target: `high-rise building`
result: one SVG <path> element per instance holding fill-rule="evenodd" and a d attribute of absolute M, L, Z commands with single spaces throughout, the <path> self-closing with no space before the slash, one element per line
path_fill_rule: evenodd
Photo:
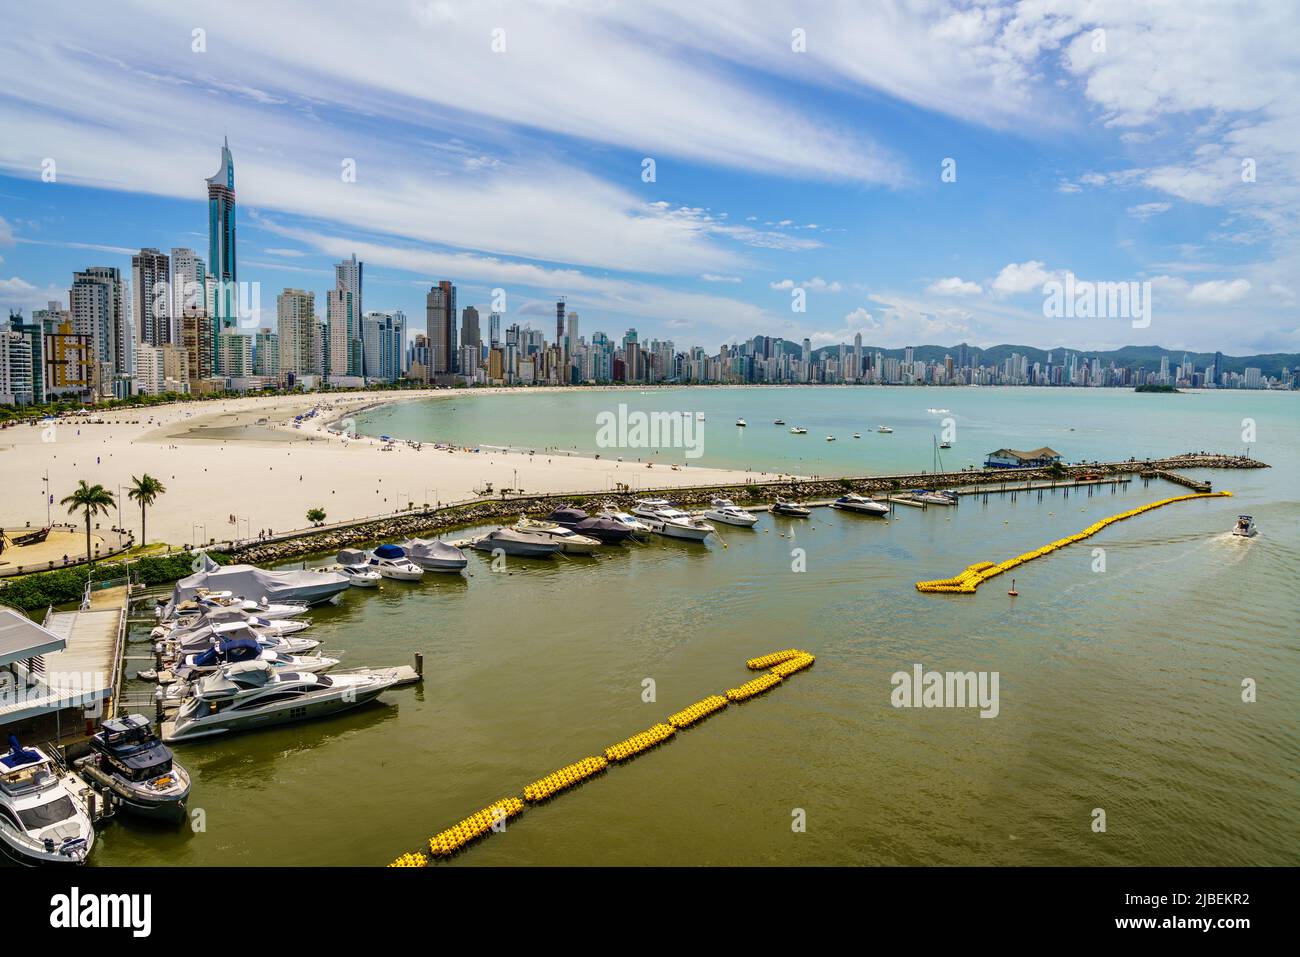
<path fill-rule="evenodd" d="M 450 282 L 445 280 L 432 287 L 426 297 L 426 327 L 431 360 L 430 373 L 435 376 L 453 373 L 455 369 L 457 347 L 456 326 L 456 287 Z"/>
<path fill-rule="evenodd" d="M 253 337 L 242 334 L 232 328 L 220 333 L 218 337 L 218 368 L 222 377 L 247 377 L 253 375 Z"/>
<path fill-rule="evenodd" d="M 8 325 L 0 326 L 0 405 L 28 405 L 34 401 L 33 384 L 33 359 L 30 339 L 26 334 Z"/>
<path fill-rule="evenodd" d="M 172 321 L 171 312 L 173 299 L 169 257 L 156 248 L 143 248 L 132 257 L 132 291 L 131 318 L 138 342 L 158 347 L 172 342 Z"/>
<path fill-rule="evenodd" d="M 32 403 L 41 403 L 46 402 L 44 380 L 45 365 L 44 352 L 44 326 L 43 317 L 48 314 L 45 310 L 33 314 L 32 321 L 24 321 L 20 312 L 10 314 L 9 330 L 27 336 L 30 350 Z M 50 302 L 50 306 L 56 309 L 61 305 L 57 302 Z"/>
<path fill-rule="evenodd" d="M 217 347 L 214 334 L 215 323 L 206 308 L 186 306 L 183 310 L 181 321 L 181 346 L 185 349 L 188 358 L 187 365 L 191 385 L 209 379 L 216 375 Z"/>
<path fill-rule="evenodd" d="M 208 307 L 208 294 L 205 283 L 207 275 L 206 263 L 191 248 L 177 247 L 170 250 L 171 288 L 172 293 L 171 306 L 172 332 L 170 342 L 178 344 L 182 341 L 181 323 L 186 307 Z"/>
<path fill-rule="evenodd" d="M 355 316 L 359 318 L 365 315 L 363 308 L 363 273 L 364 263 L 358 262 L 354 253 L 351 258 L 335 264 L 335 288 L 345 290 L 351 293 Z"/>
<path fill-rule="evenodd" d="M 95 389 L 101 394 L 113 394 L 114 380 L 130 376 L 132 352 L 124 298 L 125 292 L 120 272 L 116 267 L 96 266 L 74 273 L 69 295 L 71 319 L 74 333 L 88 337 L 93 353 Z"/>
<path fill-rule="evenodd" d="M 356 314 L 352 291 L 340 286 L 327 293 L 326 318 L 328 329 L 328 376 L 364 376 L 360 317 Z"/>
<path fill-rule="evenodd" d="M 500 335 L 501 331 L 501 315 L 497 312 L 491 312 L 489 315 L 489 346 L 494 347 L 501 345 Z"/>
<path fill-rule="evenodd" d="M 476 308 L 472 305 L 465 307 L 462 313 L 461 335 L 460 340 L 462 348 L 471 347 L 481 349 L 481 340 L 479 314 Z"/>
<path fill-rule="evenodd" d="M 218 285 L 215 290 L 215 309 L 212 313 L 219 331 L 235 327 L 238 323 L 238 300 L 236 244 L 236 200 L 233 161 L 227 139 L 223 141 L 220 169 L 206 180 L 209 206 L 209 266 Z"/>
<path fill-rule="evenodd" d="M 314 293 L 299 289 L 286 288 L 277 298 L 277 328 L 280 352 L 279 367 L 281 374 L 292 373 L 296 380 L 306 376 L 319 376 L 322 371 L 319 364 L 319 346 L 316 341 L 317 325 L 315 314 Z"/>
<path fill-rule="evenodd" d="M 261 328 L 256 335 L 254 343 L 253 374 L 261 377 L 278 380 L 280 376 L 280 347 L 279 336 L 269 328 Z"/>
<path fill-rule="evenodd" d="M 391 382 L 401 377 L 405 367 L 405 316 L 401 311 L 391 312 L 371 312 L 363 319 L 364 374 L 369 379 Z"/>

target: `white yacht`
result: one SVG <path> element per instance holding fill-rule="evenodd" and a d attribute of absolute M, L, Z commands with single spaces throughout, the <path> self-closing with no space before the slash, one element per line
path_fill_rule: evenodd
<path fill-rule="evenodd" d="M 363 550 L 351 549 L 343 549 L 337 555 L 338 566 L 337 571 L 349 580 L 352 587 L 373 588 L 379 585 L 382 577 L 378 571 L 370 567 L 368 555 Z"/>
<path fill-rule="evenodd" d="M 958 504 L 959 500 L 957 493 L 934 490 L 925 490 L 914 493 L 914 498 L 919 501 L 930 505 L 953 506 Z"/>
<path fill-rule="evenodd" d="M 327 671 L 339 664 L 340 659 L 318 655 L 299 655 L 280 652 L 265 648 L 256 641 L 245 638 L 227 641 L 201 652 L 190 653 L 179 657 L 170 670 L 182 681 L 193 681 L 204 675 L 216 672 L 224 666 L 245 661 L 265 661 L 278 670 L 311 673 Z"/>
<path fill-rule="evenodd" d="M 655 532 L 663 536 L 695 541 L 702 541 L 715 531 L 712 525 L 700 518 L 691 515 L 675 507 L 665 499 L 642 499 L 636 501 L 633 508 L 633 514 L 644 522 Z"/>
<path fill-rule="evenodd" d="M 778 497 L 776 501 L 771 507 L 771 513 L 795 517 L 809 517 L 811 513 L 810 509 L 806 506 L 796 501 L 788 500 L 782 497 Z"/>
<path fill-rule="evenodd" d="M 267 636 L 241 623 L 229 623 L 216 626 L 210 630 L 196 633 L 183 639 L 166 638 L 155 647 L 166 656 L 175 657 L 193 653 L 200 653 L 225 642 L 241 639 L 251 639 L 265 650 L 288 654 L 305 654 L 319 647 L 320 641 L 292 635 L 288 636 Z"/>
<path fill-rule="evenodd" d="M 861 437 L 861 433 L 859 432 L 856 432 L 852 433 L 852 438 L 856 439 L 860 439 Z"/>
<path fill-rule="evenodd" d="M 534 520 L 521 516 L 517 523 L 513 526 L 513 530 L 521 534 L 538 537 L 558 544 L 560 552 L 568 554 L 577 554 L 588 555 L 592 554 L 602 545 L 598 539 L 580 534 L 556 523 Z"/>
<path fill-rule="evenodd" d="M 723 498 L 714 498 L 711 503 L 711 507 L 704 512 L 704 518 L 726 524 L 747 527 L 752 527 L 758 520 L 756 515 L 734 504 L 731 500 Z"/>
<path fill-rule="evenodd" d="M 892 428 L 885 425 L 878 425 L 876 432 L 883 434 L 889 434 L 895 432 Z"/>
<path fill-rule="evenodd" d="M 644 540 L 652 534 L 652 529 L 645 523 L 632 514 L 619 510 L 616 505 L 606 504 L 599 514 L 599 517 L 608 519 L 619 523 L 629 529 L 633 538 L 639 540 Z"/>
<path fill-rule="evenodd" d="M 736 422 L 736 427 L 746 427 L 747 425 L 746 421 L 742 418 L 738 418 Z"/>
<path fill-rule="evenodd" d="M 795 426 L 790 428 L 790 434 L 801 435 L 807 434 L 807 429 L 805 428 Z"/>
<path fill-rule="evenodd" d="M 1252 537 L 1256 535 L 1257 531 L 1252 516 L 1246 515 L 1240 515 L 1232 531 L 1233 536 L 1246 537 Z"/>
<path fill-rule="evenodd" d="M 849 493 L 832 502 L 830 507 L 839 509 L 861 513 L 881 516 L 889 514 L 890 510 L 888 505 L 854 493 Z"/>
<path fill-rule="evenodd" d="M 390 544 L 381 544 L 370 553 L 369 567 L 385 578 L 404 581 L 416 581 L 423 577 L 424 569 L 409 560 L 404 549 L 399 546 Z"/>
<path fill-rule="evenodd" d="M 341 673 L 333 675 L 277 671 L 269 662 L 251 661 L 226 666 L 216 673 L 201 678 L 183 701 L 174 721 L 164 722 L 162 738 L 166 742 L 183 741 L 236 731 L 249 730 L 330 715 L 370 702 L 399 679 L 389 672 Z"/>
<path fill-rule="evenodd" d="M 0 757 L 0 849 L 17 863 L 29 865 L 57 863 L 83 864 L 94 842 L 95 835 L 92 823 L 83 803 L 81 792 L 68 775 L 38 748 L 21 746 L 14 734 L 9 736 L 10 752 Z"/>

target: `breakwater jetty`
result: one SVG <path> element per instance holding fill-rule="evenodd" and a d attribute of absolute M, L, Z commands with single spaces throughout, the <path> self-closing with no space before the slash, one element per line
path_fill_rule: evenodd
<path fill-rule="evenodd" d="M 848 492 L 869 495 L 888 495 L 915 488 L 991 491 L 1017 484 L 1131 477 L 1154 472 L 1175 474 L 1184 469 L 1250 469 L 1270 467 L 1264 462 L 1244 456 L 1196 452 L 1160 459 L 1141 459 L 1050 468 L 1002 469 L 971 469 L 953 472 L 920 472 L 840 478 L 799 478 L 731 484 L 624 491 L 585 491 L 537 495 L 489 497 L 439 508 L 414 509 L 385 517 L 373 517 L 318 530 L 309 528 L 275 537 L 217 549 L 244 563 L 271 565 L 373 543 L 443 533 L 468 526 L 512 522 L 522 515 L 543 516 L 561 504 L 575 504 L 590 511 L 610 502 L 627 510 L 638 498 L 667 497 L 684 508 L 706 507 L 714 497 L 727 497 L 743 507 L 770 503 L 780 496 L 797 499 L 832 500 Z"/>

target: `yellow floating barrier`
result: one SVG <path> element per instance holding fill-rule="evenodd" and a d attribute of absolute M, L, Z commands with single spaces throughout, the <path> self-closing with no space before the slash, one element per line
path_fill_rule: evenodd
<path fill-rule="evenodd" d="M 975 563 L 953 578 L 915 582 L 915 589 L 924 593 L 973 594 L 981 583 L 1034 559 L 1051 553 L 1057 549 L 1087 539 L 1112 524 L 1176 502 L 1209 497 L 1229 497 L 1233 493 L 1226 491 L 1188 494 L 1159 500 L 1102 519 L 1089 526 L 1081 532 L 1058 540 L 1033 551 L 1025 553 L 997 564 L 986 562 Z"/>
<path fill-rule="evenodd" d="M 788 660 L 795 658 L 805 653 L 798 649 L 789 649 L 760 657 L 751 659 L 746 662 L 746 666 L 752 670 L 764 670 Z"/>
<path fill-rule="evenodd" d="M 611 762 L 627 760 L 661 743 L 676 734 L 676 728 L 670 724 L 658 723 L 646 731 L 635 735 L 619 743 L 606 748 L 604 752 L 605 758 Z"/>
<path fill-rule="evenodd" d="M 669 716 L 666 722 L 678 729 L 685 728 L 726 707 L 728 703 L 727 699 L 720 695 L 713 695 Z"/>
<path fill-rule="evenodd" d="M 387 866 L 390 867 L 426 867 L 428 863 L 427 859 L 423 853 L 417 852 L 409 852 L 403 854 Z"/>
<path fill-rule="evenodd" d="M 769 672 L 744 684 L 739 687 L 730 689 L 725 693 L 728 701 L 737 702 L 743 701 L 767 691 L 781 682 L 783 678 L 771 672 Z"/>
<path fill-rule="evenodd" d="M 771 673 L 783 679 L 812 665 L 816 659 L 813 655 L 803 652 L 800 656 L 781 663 L 771 669 Z"/>
<path fill-rule="evenodd" d="M 524 799 L 530 802 L 536 802 L 545 800 L 557 793 L 575 785 L 607 768 L 608 762 L 605 758 L 592 756 L 562 768 L 524 788 Z"/>
<path fill-rule="evenodd" d="M 450 856 L 464 846 L 491 830 L 496 823 L 515 816 L 523 811 L 525 807 L 524 803 L 514 796 L 496 802 L 429 839 L 430 853 L 434 856 Z"/>

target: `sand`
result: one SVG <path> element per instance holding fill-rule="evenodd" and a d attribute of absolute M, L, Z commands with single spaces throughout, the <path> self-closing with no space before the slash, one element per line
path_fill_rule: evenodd
<path fill-rule="evenodd" d="M 496 489 L 512 487 L 517 472 L 519 487 L 528 493 L 599 492 L 623 483 L 635 488 L 742 483 L 760 478 L 753 472 L 692 467 L 680 469 L 581 457 L 439 450 L 426 443 L 419 451 L 400 442 L 387 451 L 378 439 L 348 438 L 327 431 L 326 425 L 359 409 L 388 402 L 432 397 L 460 399 L 490 394 L 497 390 L 386 394 L 358 393 L 245 398 L 103 412 L 101 424 L 65 419 L 51 426 L 23 425 L 0 430 L 0 527 L 14 529 L 46 525 L 45 478 L 48 473 L 54 522 L 76 522 L 58 502 L 84 478 L 121 497 L 122 524 L 140 534 L 139 506 L 125 497 L 133 476 L 150 473 L 168 489 L 148 511 L 147 540 L 178 545 L 256 538 L 261 530 L 281 533 L 307 526 L 306 509 L 323 507 L 330 522 L 393 514 L 414 503 L 445 504 L 474 498 L 487 481 Z M 295 430 L 292 418 L 315 407 L 321 412 Z M 116 509 L 102 521 L 106 527 L 118 523 Z"/>

